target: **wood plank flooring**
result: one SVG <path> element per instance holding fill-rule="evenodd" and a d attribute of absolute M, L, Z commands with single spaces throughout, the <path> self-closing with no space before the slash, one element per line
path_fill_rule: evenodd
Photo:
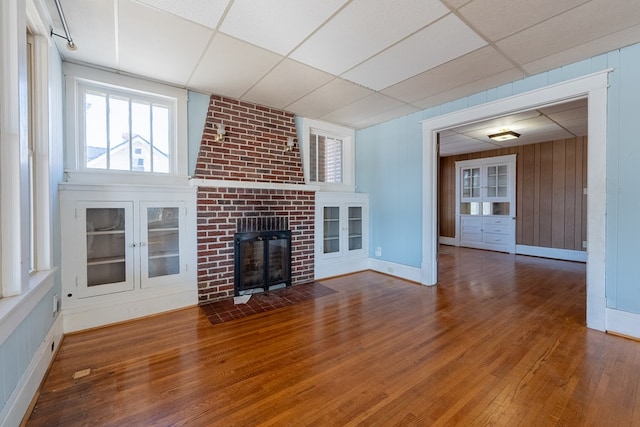
<path fill-rule="evenodd" d="M 585 328 L 585 265 L 460 248 L 442 247 L 439 286 L 424 287 L 370 271 L 320 282 L 337 293 L 213 326 L 197 307 L 65 337 L 27 426 L 254 426 L 340 426 L 344 425 L 419 426 L 485 425 L 506 426 L 640 426 L 640 343 Z M 73 379 L 74 372 L 91 368 L 88 376 Z"/>

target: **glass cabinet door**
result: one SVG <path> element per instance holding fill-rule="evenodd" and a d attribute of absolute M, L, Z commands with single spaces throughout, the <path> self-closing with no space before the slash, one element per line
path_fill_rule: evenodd
<path fill-rule="evenodd" d="M 131 215 L 131 203 L 111 203 L 105 202 L 79 205 L 78 225 L 85 237 L 80 251 L 82 260 L 85 264 L 78 275 L 79 297 L 99 295 L 133 289 L 133 249 Z"/>
<path fill-rule="evenodd" d="M 507 164 L 503 165 L 495 165 L 486 167 L 487 179 L 487 197 L 492 198 L 507 197 L 508 193 L 508 181 Z"/>
<path fill-rule="evenodd" d="M 480 183 L 480 167 L 475 167 L 473 168 L 465 168 L 461 170 L 462 175 L 461 178 L 461 195 L 463 199 L 474 198 L 478 198 L 481 196 L 480 191 L 481 188 Z"/>
<path fill-rule="evenodd" d="M 180 252 L 182 235 L 181 234 L 184 208 L 178 203 L 165 204 L 161 203 L 142 203 L 141 208 L 141 214 L 143 218 L 141 249 L 142 286 L 144 287 L 146 280 L 159 282 L 163 277 L 177 275 L 182 273 Z"/>
<path fill-rule="evenodd" d="M 348 251 L 363 249 L 362 234 L 362 207 L 358 206 L 348 206 Z"/>
<path fill-rule="evenodd" d="M 327 206 L 323 208 L 323 254 L 336 253 L 340 251 L 340 208 L 337 206 Z"/>

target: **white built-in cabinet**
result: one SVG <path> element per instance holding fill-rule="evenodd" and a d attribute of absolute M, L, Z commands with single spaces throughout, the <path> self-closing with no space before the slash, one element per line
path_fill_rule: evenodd
<path fill-rule="evenodd" d="M 334 276 L 362 270 L 367 268 L 368 251 L 368 232 L 369 198 L 368 194 L 343 192 L 317 192 L 316 196 L 315 247 L 315 275 L 316 279 Z"/>
<path fill-rule="evenodd" d="M 195 187 L 165 187 L 89 186 L 73 184 L 62 184 L 60 190 L 62 242 L 62 259 L 63 313 L 70 330 L 82 329 L 190 305 L 197 304 L 196 209 Z M 91 319 L 88 318 L 87 309 L 92 311 Z"/>
<path fill-rule="evenodd" d="M 515 177 L 516 155 L 511 155 L 460 161 L 456 162 L 456 243 L 461 246 L 515 253 Z"/>

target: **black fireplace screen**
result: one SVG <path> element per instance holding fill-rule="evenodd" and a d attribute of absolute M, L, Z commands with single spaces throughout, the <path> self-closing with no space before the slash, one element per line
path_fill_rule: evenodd
<path fill-rule="evenodd" d="M 280 230 L 276 231 L 246 232 L 234 234 L 234 241 L 235 252 L 234 261 L 234 292 L 237 297 L 248 290 L 261 288 L 265 291 L 272 287 L 281 286 L 289 286 L 291 282 L 291 232 L 287 230 Z"/>

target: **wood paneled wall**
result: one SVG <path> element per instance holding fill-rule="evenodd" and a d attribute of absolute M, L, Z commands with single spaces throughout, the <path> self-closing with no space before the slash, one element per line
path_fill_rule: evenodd
<path fill-rule="evenodd" d="M 582 242 L 586 240 L 586 196 L 582 193 L 587 184 L 587 136 L 461 155 L 440 158 L 440 196 L 439 211 L 440 237 L 455 237 L 455 161 L 513 154 L 517 154 L 516 173 L 516 244 L 583 251 Z"/>

